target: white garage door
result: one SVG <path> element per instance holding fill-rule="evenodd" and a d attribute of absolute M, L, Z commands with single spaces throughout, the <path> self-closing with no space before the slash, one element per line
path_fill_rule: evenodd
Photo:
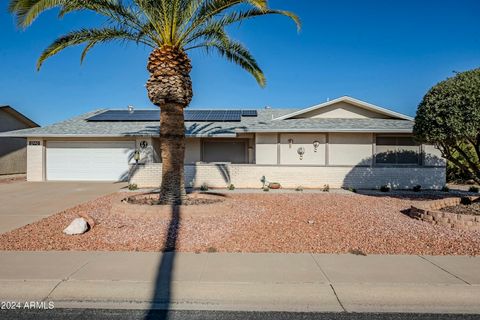
<path fill-rule="evenodd" d="M 46 163 L 47 180 L 54 181 L 58 180 L 77 181 L 120 181 L 125 179 L 129 169 L 129 159 L 131 159 L 135 148 L 135 142 L 131 141 L 105 141 L 101 142 L 95 141 L 76 142 L 68 141 L 47 142 Z"/>

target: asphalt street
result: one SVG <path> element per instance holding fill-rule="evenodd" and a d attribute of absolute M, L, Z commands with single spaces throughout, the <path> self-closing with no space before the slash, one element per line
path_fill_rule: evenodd
<path fill-rule="evenodd" d="M 86 309 L 64 309 L 42 310 L 20 309 L 22 310 L 0 310 L 0 319 L 5 320 L 62 320 L 66 319 L 73 320 L 79 320 L 83 319 L 94 320 L 111 320 L 115 319 L 126 320 L 235 320 L 239 319 L 244 320 L 311 320 L 315 319 L 322 320 L 436 320 L 475 320 L 480 319 L 480 315 L 456 314 L 426 314 L 404 313 L 304 313 L 278 312 L 238 312 L 216 311 L 167 311 L 156 310 L 152 311 L 138 310 Z"/>

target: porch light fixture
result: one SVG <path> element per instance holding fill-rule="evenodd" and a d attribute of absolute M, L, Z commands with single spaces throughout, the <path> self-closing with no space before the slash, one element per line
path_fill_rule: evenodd
<path fill-rule="evenodd" d="M 314 152 L 317 152 L 318 147 L 320 146 L 320 142 L 316 140 L 314 141 L 313 142 Z"/>
<path fill-rule="evenodd" d="M 303 160 L 303 156 L 305 152 L 305 148 L 303 147 L 299 147 L 297 150 L 298 155 L 299 153 L 300 159 L 301 160 Z"/>
<path fill-rule="evenodd" d="M 290 138 L 289 140 L 288 138 L 289 148 L 292 148 L 293 141 L 294 140 Z"/>
<path fill-rule="evenodd" d="M 137 165 L 138 163 L 138 162 L 140 159 L 140 153 L 137 149 L 134 153 L 134 159 L 136 162 Z"/>

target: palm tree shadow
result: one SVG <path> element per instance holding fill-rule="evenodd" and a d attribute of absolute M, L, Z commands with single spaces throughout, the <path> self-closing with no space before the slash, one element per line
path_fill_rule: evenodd
<path fill-rule="evenodd" d="M 154 291 L 149 309 L 145 315 L 144 320 L 163 320 L 169 318 L 169 311 L 172 301 L 172 288 L 173 274 L 175 263 L 175 259 L 178 237 L 181 215 L 180 206 L 176 205 L 171 205 L 171 216 L 169 221 L 167 234 L 165 238 L 163 251 L 159 265 L 154 286 Z"/>

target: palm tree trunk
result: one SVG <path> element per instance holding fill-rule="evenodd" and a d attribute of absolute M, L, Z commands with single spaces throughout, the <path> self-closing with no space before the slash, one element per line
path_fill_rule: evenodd
<path fill-rule="evenodd" d="M 160 106 L 161 111 L 160 116 L 160 143 L 162 163 L 162 177 L 160 193 L 160 203 L 165 204 L 181 204 L 186 197 L 184 177 L 185 134 L 184 119 L 184 106 L 177 103 L 167 103 Z"/>

